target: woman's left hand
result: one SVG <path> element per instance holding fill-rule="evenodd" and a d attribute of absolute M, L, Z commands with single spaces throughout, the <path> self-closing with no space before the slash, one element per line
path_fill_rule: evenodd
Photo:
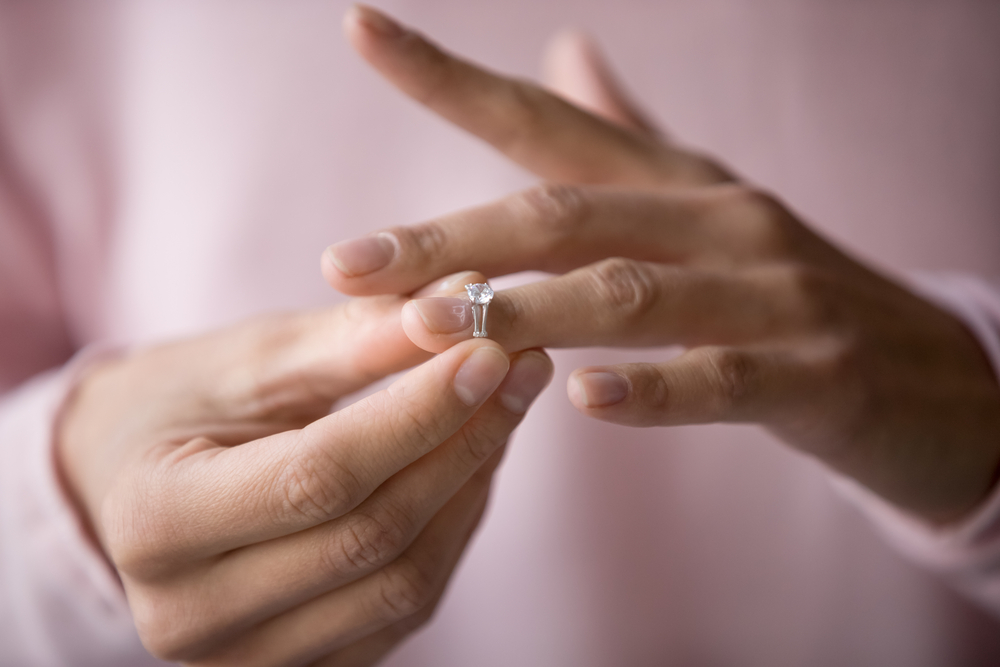
<path fill-rule="evenodd" d="M 449 120 L 487 141 L 550 183 L 489 205 L 415 226 L 391 228 L 397 250 L 387 264 L 364 273 L 344 273 L 355 242 L 333 245 L 324 258 L 324 274 L 335 288 L 349 294 L 406 293 L 438 276 L 473 267 L 490 277 L 533 269 L 560 274 L 548 280 L 499 292 L 489 310 L 488 333 L 511 352 L 536 347 L 684 345 L 688 351 L 666 361 L 577 369 L 569 379 L 569 398 L 580 411 L 595 418 L 637 426 L 724 422 L 762 423 L 794 447 L 814 455 L 898 505 L 937 524 L 959 520 L 983 500 L 996 482 L 1000 457 L 1000 387 L 983 350 L 959 320 L 852 258 L 810 229 L 773 196 L 733 177 L 725 167 L 664 141 L 620 93 L 591 46 L 582 40 L 564 40 L 553 55 L 565 79 L 576 81 L 577 96 L 602 115 L 593 115 L 534 85 L 501 77 L 457 59 L 370 9 L 355 8 L 345 22 L 353 46 L 395 85 Z M 404 327 L 412 341 L 437 353 L 472 335 L 469 305 L 463 299 L 416 299 L 403 309 Z"/>

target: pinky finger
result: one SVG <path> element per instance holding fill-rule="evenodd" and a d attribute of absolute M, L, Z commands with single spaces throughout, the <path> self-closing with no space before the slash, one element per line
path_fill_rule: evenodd
<path fill-rule="evenodd" d="M 815 399 L 824 384 L 816 381 L 818 369 L 804 356 L 791 351 L 722 347 L 698 347 L 674 359 L 660 363 L 639 363 L 577 369 L 569 376 L 567 391 L 572 404 L 582 413 L 601 420 L 632 426 L 662 426 L 719 422 L 756 422 L 772 425 L 797 413 L 799 408 L 816 403 Z"/>

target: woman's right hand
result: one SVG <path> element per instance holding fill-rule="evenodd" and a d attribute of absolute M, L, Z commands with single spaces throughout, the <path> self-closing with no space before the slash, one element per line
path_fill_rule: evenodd
<path fill-rule="evenodd" d="M 413 346 L 400 329 L 399 312 L 406 296 L 357 299 L 329 310 L 265 318 L 201 337 L 134 352 L 95 366 L 84 375 L 61 420 L 58 453 L 68 487 L 123 583 L 144 645 L 157 657 L 199 665 L 365 665 L 374 662 L 429 616 L 484 509 L 492 474 L 509 435 L 553 373 L 546 354 L 532 349 L 509 357 L 497 343 L 484 339 L 466 341 L 416 368 L 384 390 L 328 415 L 335 400 L 430 356 Z M 432 293 L 447 294 L 482 276 L 462 273 Z"/>

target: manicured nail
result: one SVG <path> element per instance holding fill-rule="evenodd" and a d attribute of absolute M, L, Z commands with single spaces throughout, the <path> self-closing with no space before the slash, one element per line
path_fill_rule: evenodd
<path fill-rule="evenodd" d="M 405 34 L 405 29 L 387 16 L 371 7 L 360 4 L 355 4 L 352 9 L 358 21 L 374 32 L 386 38 L 397 38 Z"/>
<path fill-rule="evenodd" d="M 331 246 L 327 249 L 328 255 L 333 263 L 341 272 L 350 277 L 362 276 L 382 268 L 391 261 L 396 251 L 395 237 L 389 233 L 380 233 L 376 235 L 341 242 Z"/>
<path fill-rule="evenodd" d="M 553 372 L 552 363 L 543 355 L 536 352 L 528 352 L 522 354 L 514 360 L 500 390 L 499 399 L 502 405 L 511 412 L 518 415 L 524 414 L 535 399 L 547 385 L 551 379 Z"/>
<path fill-rule="evenodd" d="M 618 374 L 606 372 L 587 372 L 575 376 L 576 388 L 584 406 L 591 408 L 608 406 L 616 404 L 625 399 L 629 391 L 629 385 L 627 380 Z"/>
<path fill-rule="evenodd" d="M 471 271 L 466 271 L 461 273 L 455 274 L 443 280 L 435 289 L 436 292 L 458 292 L 465 294 L 465 284 L 484 282 L 478 273 Z"/>
<path fill-rule="evenodd" d="M 460 400 L 470 407 L 478 405 L 485 401 L 499 385 L 506 375 L 510 364 L 506 355 L 495 347 L 485 347 L 476 350 L 469 356 L 456 373 L 454 380 L 454 389 Z"/>
<path fill-rule="evenodd" d="M 460 332 L 473 325 L 469 300 L 449 297 L 417 299 L 411 301 L 429 331 L 438 334 L 447 334 Z"/>

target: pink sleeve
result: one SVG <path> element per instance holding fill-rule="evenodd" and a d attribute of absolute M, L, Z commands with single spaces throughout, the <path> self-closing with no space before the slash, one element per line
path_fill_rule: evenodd
<path fill-rule="evenodd" d="M 86 536 L 73 507 L 63 491 L 55 469 L 53 453 L 53 425 L 78 368 L 86 362 L 79 358 L 63 369 L 38 376 L 0 400 L 0 665 L 34 667 L 135 666 L 161 664 L 144 651 L 137 636 L 123 592 L 111 568 Z"/>
<path fill-rule="evenodd" d="M 60 295 L 56 255 L 44 215 L 0 140 L 0 665 L 7 667 L 103 666 L 159 664 L 147 655 L 139 643 L 122 590 L 100 553 L 83 536 L 75 511 L 63 493 L 54 467 L 52 426 L 81 361 L 41 374 L 46 369 L 61 367 L 73 354 L 74 344 Z"/>
<path fill-rule="evenodd" d="M 960 524 L 943 529 L 937 529 L 891 505 L 863 487 L 845 478 L 837 478 L 834 485 L 864 512 L 893 545 L 909 558 L 940 574 L 966 595 L 980 603 L 995 616 L 1000 618 L 1000 484 L 996 488 L 973 515 Z M 924 297 L 960 318 L 978 339 L 1000 379 L 1000 287 L 968 276 L 941 274 L 919 274 L 912 277 L 912 287 Z"/>

